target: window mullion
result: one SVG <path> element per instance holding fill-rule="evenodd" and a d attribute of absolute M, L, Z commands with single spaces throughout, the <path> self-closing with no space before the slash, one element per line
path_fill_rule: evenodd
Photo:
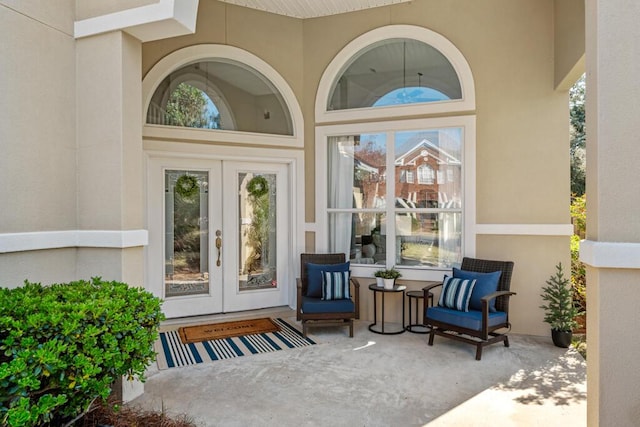
<path fill-rule="evenodd" d="M 395 212 L 395 136 L 395 132 L 390 131 L 386 133 L 386 145 L 387 149 L 386 168 L 386 227 L 387 231 L 386 240 L 386 245 L 387 249 L 386 256 L 386 264 L 388 268 L 396 264 L 396 247 Z"/>

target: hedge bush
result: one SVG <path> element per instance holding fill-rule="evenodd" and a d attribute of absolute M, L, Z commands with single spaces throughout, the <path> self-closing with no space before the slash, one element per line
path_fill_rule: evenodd
<path fill-rule="evenodd" d="M 159 324 L 163 318 L 160 300 L 141 288 L 131 287 L 124 283 L 103 281 L 98 277 L 89 281 L 79 281 L 48 286 L 26 282 L 23 287 L 12 289 L 0 289 L 0 424 L 12 426 L 61 425 L 83 413 L 95 399 L 106 399 L 110 393 L 112 383 L 122 376 L 144 380 L 144 373 L 147 366 L 156 359 L 152 344 L 157 338 Z"/>

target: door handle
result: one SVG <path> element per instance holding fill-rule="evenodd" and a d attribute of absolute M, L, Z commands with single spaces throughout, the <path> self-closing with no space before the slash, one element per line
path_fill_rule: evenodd
<path fill-rule="evenodd" d="M 216 230 L 216 234 L 215 245 L 217 249 L 218 252 L 216 264 L 219 267 L 221 264 L 220 258 L 221 256 L 221 249 L 222 245 L 221 232 L 220 230 Z"/>

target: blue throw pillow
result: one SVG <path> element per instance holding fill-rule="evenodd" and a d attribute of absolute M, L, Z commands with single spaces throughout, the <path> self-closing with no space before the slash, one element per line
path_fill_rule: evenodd
<path fill-rule="evenodd" d="M 438 304 L 439 306 L 461 311 L 468 312 L 469 310 L 469 303 L 476 281 L 449 277 L 445 275 L 444 277 L 442 290 Z"/>
<path fill-rule="evenodd" d="M 350 294 L 349 271 L 341 271 L 333 272 L 323 271 L 322 298 L 324 300 L 333 300 L 350 299 Z"/>
<path fill-rule="evenodd" d="M 472 280 L 476 280 L 476 284 L 470 300 L 469 308 L 472 310 L 482 310 L 481 298 L 496 291 L 497 289 L 501 274 L 501 271 L 499 271 L 488 273 L 483 273 L 461 270 L 453 267 L 453 277 L 463 279 Z M 492 299 L 489 303 L 489 312 L 497 312 L 495 307 L 496 299 Z"/>
<path fill-rule="evenodd" d="M 325 272 L 344 271 L 349 272 L 350 267 L 350 263 L 348 260 L 347 262 L 338 264 L 321 264 L 307 263 L 307 292 L 305 296 L 317 298 L 321 298 L 322 296 L 323 271 Z"/>

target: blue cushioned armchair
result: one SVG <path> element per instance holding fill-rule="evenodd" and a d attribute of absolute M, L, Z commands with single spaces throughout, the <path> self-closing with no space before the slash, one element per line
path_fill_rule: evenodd
<path fill-rule="evenodd" d="M 345 262 L 345 254 L 341 253 L 323 254 L 302 253 L 301 258 L 301 277 L 297 279 L 297 319 L 302 322 L 304 336 L 306 337 L 308 328 L 313 325 L 322 326 L 349 326 L 349 335 L 353 338 L 353 320 L 359 318 L 359 282 L 354 278 L 349 277 L 346 285 L 349 289 L 349 298 L 341 298 L 326 300 L 322 298 L 322 278 L 321 273 L 335 271 L 348 271 L 349 263 Z"/>
<path fill-rule="evenodd" d="M 509 297 L 516 294 L 510 291 L 510 284 L 514 263 L 510 261 L 497 261 L 469 258 L 465 257 L 459 271 L 460 277 L 467 279 L 474 277 L 478 279 L 470 299 L 472 303 L 467 311 L 439 306 L 429 307 L 425 309 L 424 323 L 430 327 L 429 346 L 433 345 L 435 335 L 441 336 L 476 345 L 476 360 L 481 360 L 483 347 L 498 342 L 503 342 L 505 347 L 509 347 L 509 343 L 507 333 L 511 326 L 509 319 Z M 489 274 L 501 271 L 496 283 L 488 287 L 482 282 L 485 277 L 498 276 Z M 428 293 L 438 286 L 443 286 L 441 283 L 425 287 L 425 302 Z M 506 332 L 497 332 L 501 329 L 506 329 Z M 473 303 L 475 298 L 475 307 Z"/>

